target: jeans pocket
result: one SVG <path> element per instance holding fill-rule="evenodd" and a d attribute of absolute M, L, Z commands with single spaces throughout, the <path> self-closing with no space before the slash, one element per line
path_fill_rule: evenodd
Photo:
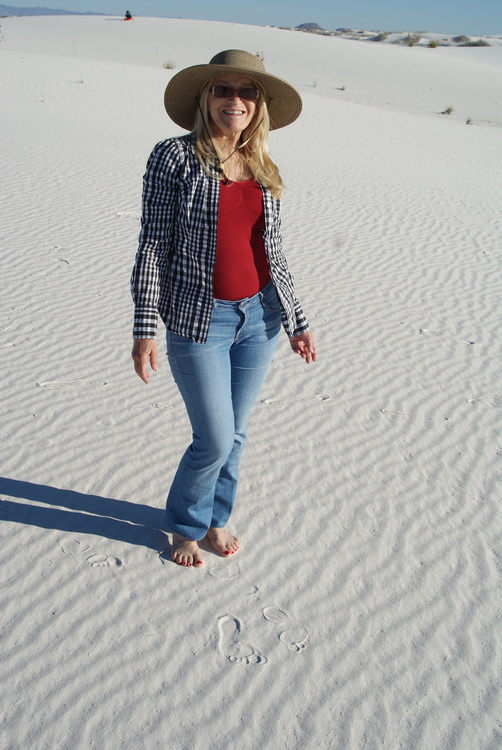
<path fill-rule="evenodd" d="M 274 285 L 270 283 L 263 294 L 262 299 L 262 304 L 264 308 L 270 312 L 276 312 L 280 310 L 280 301 L 276 290 Z"/>
<path fill-rule="evenodd" d="M 175 360 L 179 357 L 182 357 L 186 354 L 190 354 L 191 349 L 190 348 L 195 342 L 188 337 L 182 336 L 167 329 L 166 332 L 166 352 L 168 359 Z"/>

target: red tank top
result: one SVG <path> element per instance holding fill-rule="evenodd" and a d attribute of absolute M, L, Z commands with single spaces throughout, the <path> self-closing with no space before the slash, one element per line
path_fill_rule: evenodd
<path fill-rule="evenodd" d="M 220 183 L 220 198 L 219 202 L 216 259 L 213 275 L 214 298 L 234 301 L 253 296 L 271 280 L 264 246 L 263 233 L 265 227 L 261 186 L 255 181 L 250 179 L 228 184 Z"/>

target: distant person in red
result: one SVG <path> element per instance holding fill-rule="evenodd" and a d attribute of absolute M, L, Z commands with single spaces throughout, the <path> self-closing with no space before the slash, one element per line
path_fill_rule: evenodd
<path fill-rule="evenodd" d="M 124 20 L 133 20 L 132 14 L 131 14 L 129 10 L 128 9 L 125 13 Z"/>

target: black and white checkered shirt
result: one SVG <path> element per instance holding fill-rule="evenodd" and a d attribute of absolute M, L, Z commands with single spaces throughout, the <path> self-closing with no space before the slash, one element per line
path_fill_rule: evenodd
<path fill-rule="evenodd" d="M 149 158 L 144 178 L 142 223 L 136 260 L 131 279 L 131 289 L 135 305 L 134 338 L 155 338 L 159 313 L 168 329 L 201 343 L 205 342 L 213 308 L 213 271 L 215 263 L 220 182 L 207 174 L 202 167 L 191 145 L 191 134 L 163 141 L 156 145 Z M 295 296 L 293 281 L 282 251 L 280 229 L 280 201 L 273 198 L 269 190 L 262 187 L 265 224 L 264 241 L 271 277 L 277 290 L 282 309 L 282 321 L 288 336 L 296 335 L 308 329 L 308 323 Z"/>

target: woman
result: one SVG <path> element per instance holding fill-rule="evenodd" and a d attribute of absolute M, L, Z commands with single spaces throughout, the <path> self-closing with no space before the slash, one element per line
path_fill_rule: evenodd
<path fill-rule="evenodd" d="M 228 557 L 239 549 L 239 540 L 225 529 L 235 501 L 238 466 L 247 431 L 247 423 L 273 357 L 282 322 L 293 350 L 308 363 L 316 360 L 315 341 L 294 292 L 293 281 L 281 250 L 279 198 L 284 187 L 277 168 L 267 152 L 268 129 L 283 127 L 294 121 L 301 111 L 301 97 L 289 83 L 267 73 L 261 61 L 251 53 L 229 49 L 214 56 L 209 64 L 189 67 L 173 77 L 165 91 L 165 107 L 170 117 L 191 134 L 159 142 L 150 156 L 144 178 L 143 211 L 139 247 L 131 281 L 135 310 L 133 357 L 136 373 L 148 384 L 148 366 L 157 371 L 156 329 L 158 313 L 166 324 L 168 361 L 192 422 L 193 440 L 182 458 L 169 493 L 166 506 L 166 530 L 172 533 L 171 559 L 179 565 L 200 567 L 203 563 L 199 541 L 205 537 L 217 552 Z"/>

